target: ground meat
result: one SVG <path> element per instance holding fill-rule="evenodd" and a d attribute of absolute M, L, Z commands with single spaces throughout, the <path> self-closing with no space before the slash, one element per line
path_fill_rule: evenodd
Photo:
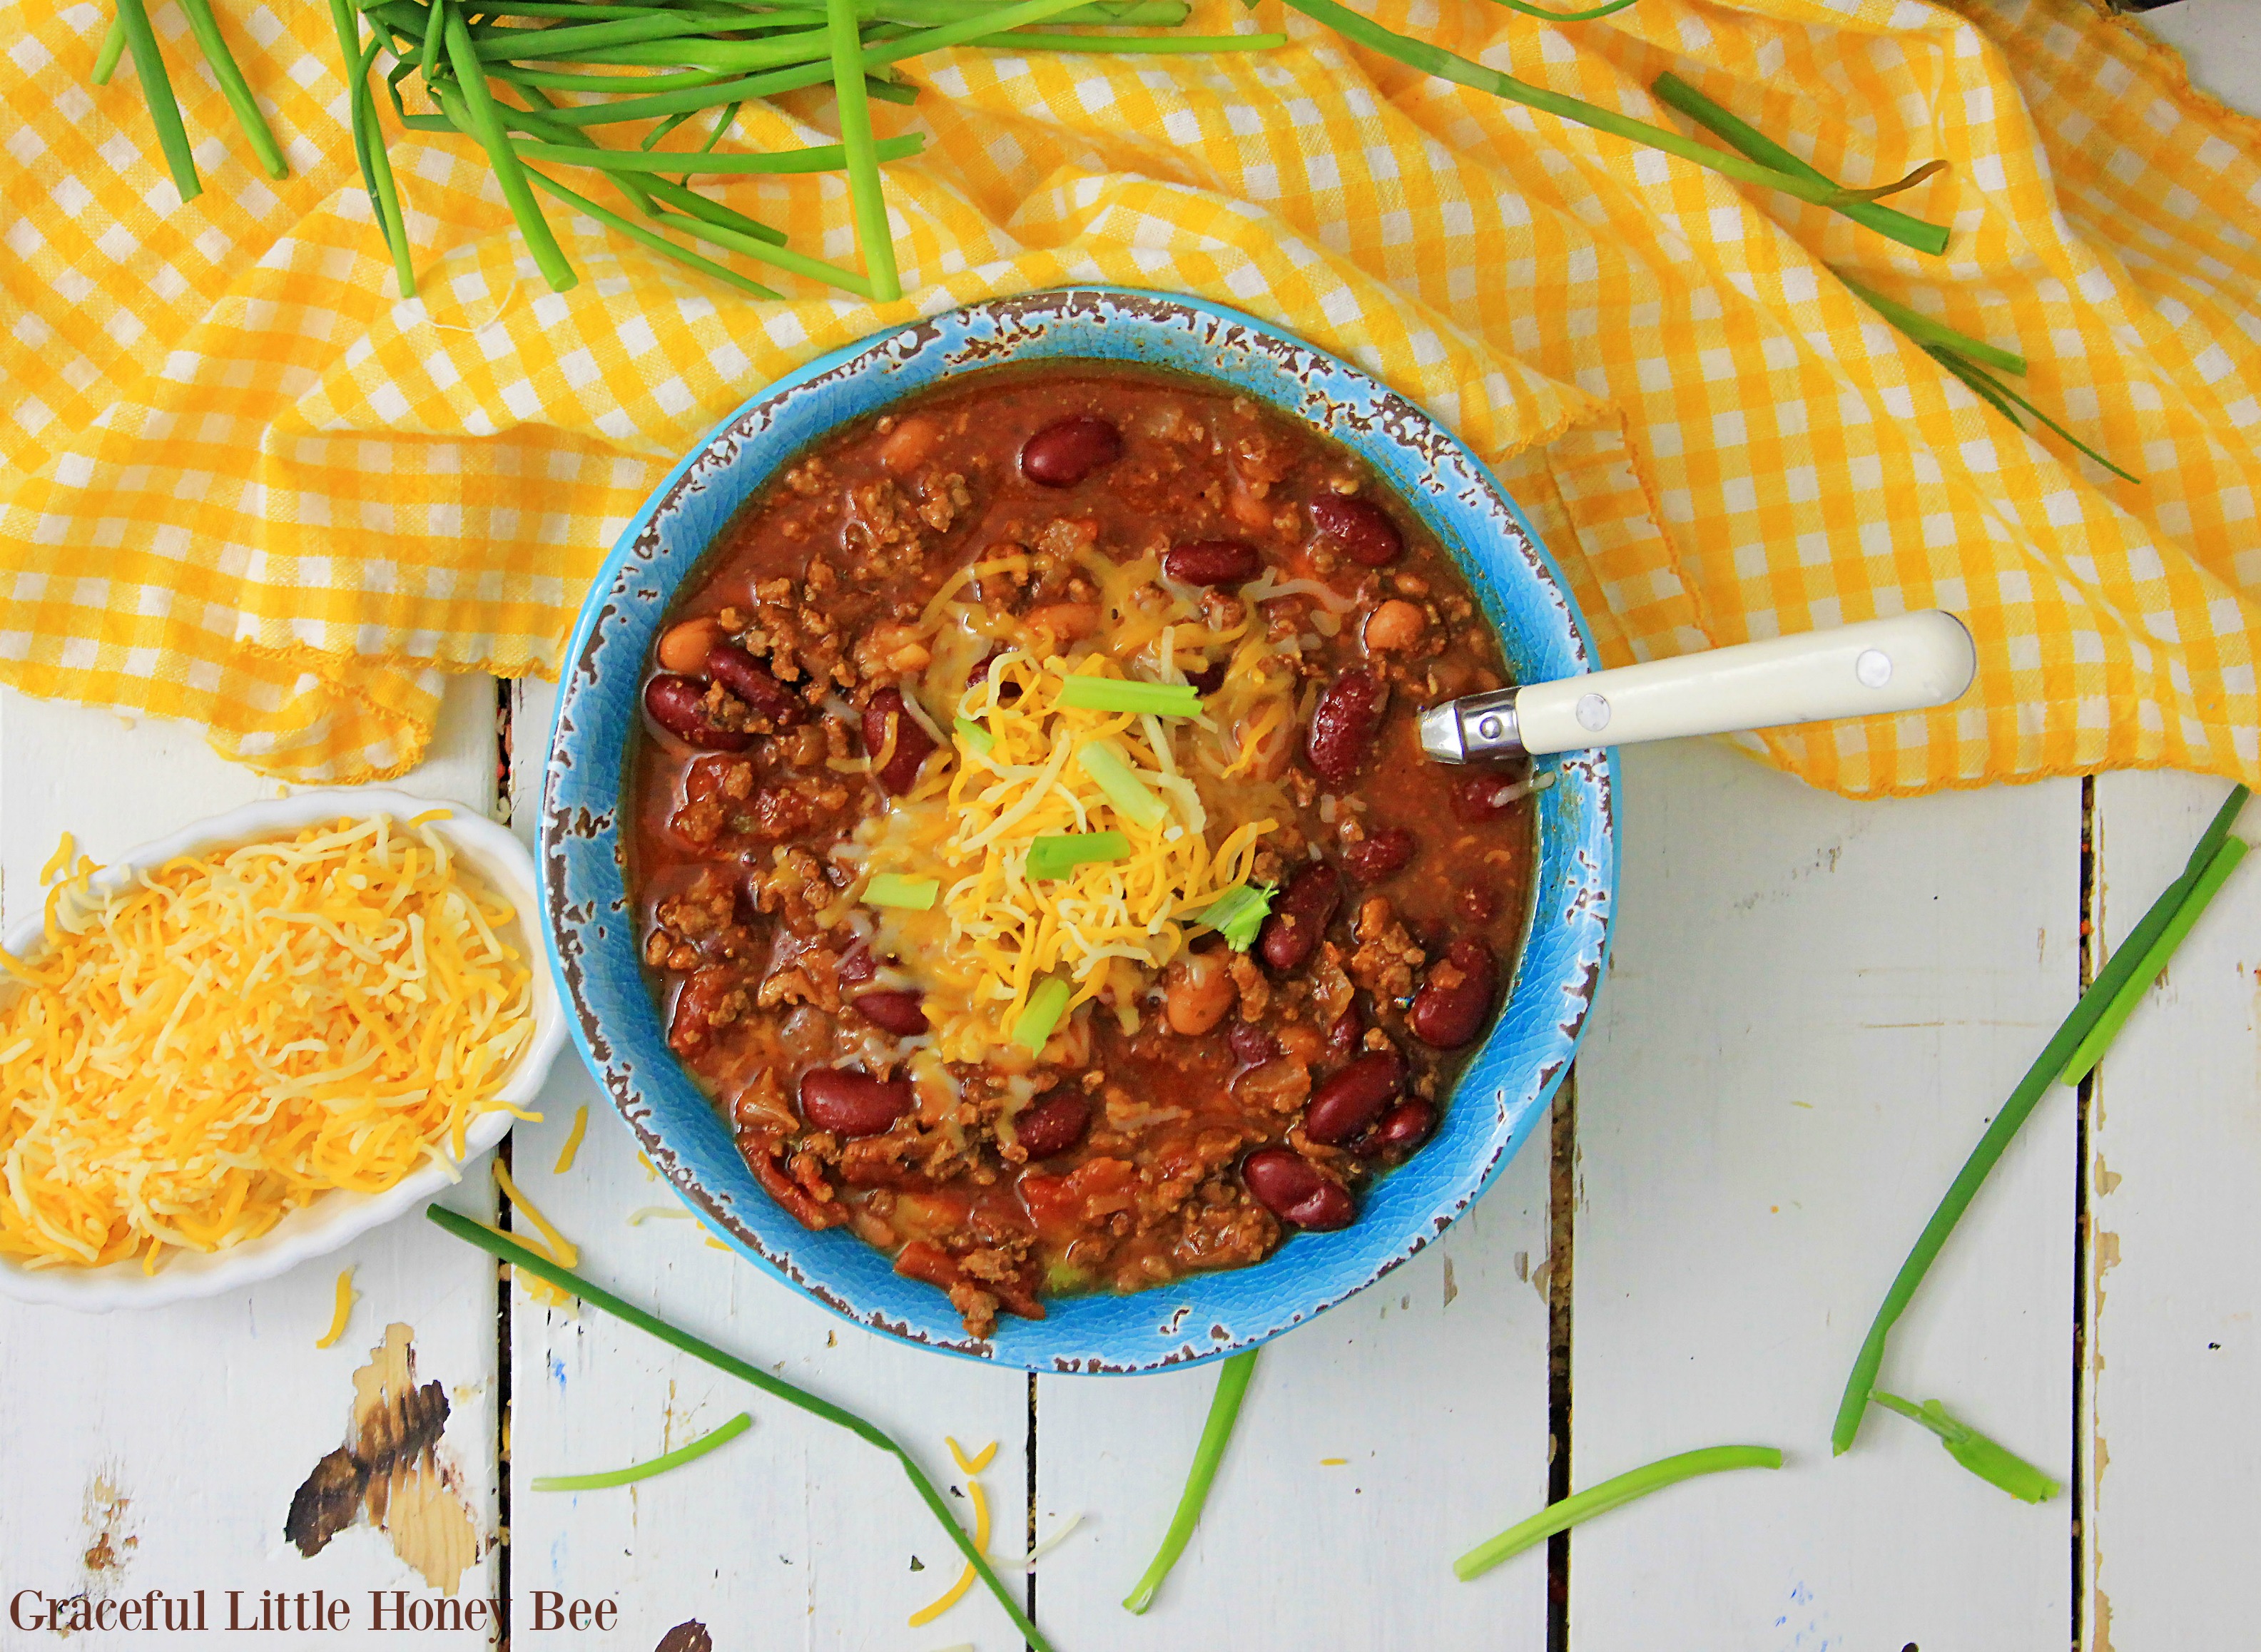
<path fill-rule="evenodd" d="M 1425 951 L 1413 940 L 1403 924 L 1395 919 L 1389 898 L 1374 895 L 1360 905 L 1354 933 L 1359 944 L 1350 959 L 1349 971 L 1355 983 L 1380 1000 L 1400 1001 L 1412 993 L 1415 975 L 1427 960 Z"/>

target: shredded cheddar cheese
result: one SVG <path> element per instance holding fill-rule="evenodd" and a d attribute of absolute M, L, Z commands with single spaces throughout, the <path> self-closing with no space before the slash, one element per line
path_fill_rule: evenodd
<path fill-rule="evenodd" d="M 566 1174 L 572 1167 L 585 1132 L 588 1118 L 588 1106 L 585 1104 L 578 1107 L 566 1139 L 562 1148 L 553 1174 L 559 1176 Z"/>
<path fill-rule="evenodd" d="M 1252 875 L 1263 838 L 1289 816 L 1276 776 L 1296 719 L 1296 637 L 1273 640 L 1253 604 L 1220 613 L 1221 626 L 1161 581 L 1152 556 L 1120 562 L 1090 551 L 1079 559 L 1102 596 L 1095 633 L 1061 648 L 1050 631 L 995 609 L 956 600 L 969 583 L 998 571 L 1020 571 L 1026 559 L 1004 557 L 959 570 L 927 605 L 932 661 L 916 688 L 938 724 L 977 728 L 987 740 L 962 738 L 883 814 L 866 819 L 839 854 L 860 873 L 858 890 L 879 879 L 937 881 L 940 896 L 923 911 L 890 904 L 874 912 L 879 942 L 919 976 L 941 1060 L 974 1062 L 1006 1055 L 1030 997 L 1051 979 L 1073 987 L 1068 1012 L 1096 1000 L 1135 1029 L 1138 996 L 1183 950 L 1197 914 Z M 1093 676 L 1182 684 L 1217 651 L 1227 651 L 1224 679 L 1191 718 L 1102 711 L 1068 703 L 1067 683 Z M 1074 864 L 1056 877 L 1032 875 L 1028 854 L 1038 837 L 1120 832 L 1129 852 Z M 973 662 L 1001 647 L 980 682 L 966 682 Z M 1076 1035 L 1064 1017 L 1053 1038 Z"/>
<path fill-rule="evenodd" d="M 954 1584 L 932 1603 L 909 1616 L 908 1627 L 921 1627 L 935 1620 L 964 1597 L 978 1577 L 973 1563 L 966 1563 Z M 990 1517 L 986 1495 L 979 1479 L 969 1477 L 965 1484 L 975 1512 L 974 1548 L 986 1556 L 990 1538 Z"/>
<path fill-rule="evenodd" d="M 448 841 L 427 826 L 378 816 L 147 868 L 106 897 L 90 890 L 94 864 L 83 856 L 47 893 L 44 944 L 23 961 L 1 954 L 0 1038 L 0 1251 L 32 1268 L 101 1265 L 137 1255 L 153 1271 L 167 1246 L 215 1252 L 247 1241 L 332 1189 L 378 1192 L 427 1162 L 459 1162 L 470 1120 L 489 1111 L 534 1033 L 530 971 L 502 933 L 513 911 L 458 866 Z"/>
<path fill-rule="evenodd" d="M 319 1348 L 327 1348 L 334 1345 L 346 1331 L 355 1295 L 350 1285 L 354 1270 L 349 1265 L 337 1276 L 333 1319 L 328 1328 L 314 1345 Z"/>

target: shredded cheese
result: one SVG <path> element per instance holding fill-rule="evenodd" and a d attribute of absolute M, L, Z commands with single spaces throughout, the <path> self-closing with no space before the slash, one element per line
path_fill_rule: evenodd
<path fill-rule="evenodd" d="M 346 1330 L 355 1294 L 350 1286 L 354 1269 L 350 1265 L 337 1276 L 333 1320 L 326 1332 L 314 1345 L 319 1348 L 327 1348 L 335 1344 Z"/>
<path fill-rule="evenodd" d="M 974 727 L 988 740 L 945 742 L 951 762 L 930 763 L 912 790 L 862 826 L 838 857 L 863 890 L 931 878 L 941 894 L 924 912 L 888 905 L 875 912 L 879 948 L 904 960 L 925 993 L 934 1050 L 944 1062 L 1026 1061 L 1042 1052 L 1013 1053 L 1012 1039 L 1032 994 L 1051 979 L 1073 989 L 1052 1039 L 1076 1039 L 1075 1011 L 1096 999 L 1132 1030 L 1143 987 L 1181 953 L 1202 911 L 1252 875 L 1263 837 L 1288 818 L 1288 800 L 1275 778 L 1301 686 L 1293 655 L 1273 644 L 1253 604 L 1222 628 L 1161 583 L 1152 556 L 1118 563 L 1093 550 L 1079 558 L 1099 588 L 1101 622 L 1094 635 L 1060 649 L 1048 629 L 1030 629 L 1008 612 L 954 601 L 972 579 L 1016 565 L 1010 556 L 958 570 L 926 606 L 932 662 L 917 686 L 940 722 Z M 1194 718 L 1109 712 L 1065 703 L 1069 681 L 1091 677 L 1179 683 L 1217 650 L 1230 649 L 1224 680 Z M 1030 876 L 1028 853 L 1038 837 L 1119 831 L 1130 846 L 1120 858 L 1080 863 L 1060 876 Z M 980 682 L 967 684 L 972 664 L 1002 646 Z"/>
<path fill-rule="evenodd" d="M 962 1472 L 970 1475 L 977 1475 L 988 1466 L 998 1448 L 998 1441 L 992 1440 L 970 1459 L 954 1437 L 945 1436 L 946 1443 L 953 1459 Z"/>
<path fill-rule="evenodd" d="M 978 1576 L 973 1564 L 968 1562 L 953 1584 L 932 1603 L 910 1615 L 908 1627 L 921 1627 L 940 1617 L 966 1594 Z M 986 1555 L 990 1538 L 990 1517 L 986 1495 L 979 1479 L 969 1477 L 965 1484 L 975 1511 L 974 1548 Z"/>
<path fill-rule="evenodd" d="M 448 841 L 427 827 L 378 816 L 168 862 L 104 897 L 90 890 L 95 865 L 83 855 L 47 893 L 44 945 L 23 961 L 2 954 L 0 1005 L 0 1251 L 32 1268 L 102 1265 L 136 1255 L 153 1272 L 168 1246 L 217 1252 L 253 1239 L 331 1189 L 379 1192 L 427 1162 L 459 1162 L 471 1119 L 502 1105 L 498 1094 L 533 1036 L 531 976 L 520 951 L 502 936 L 513 911 L 457 866 Z M 72 859 L 68 841 L 50 868 Z"/>
<path fill-rule="evenodd" d="M 532 1223 L 542 1238 L 541 1248 L 561 1267 L 571 1269 L 578 1266 L 578 1248 L 562 1234 L 551 1221 L 520 1191 L 499 1156 L 492 1162 L 495 1181 L 512 1205 Z"/>
<path fill-rule="evenodd" d="M 575 1117 L 555 1167 L 554 1175 L 563 1176 L 571 1169 L 586 1129 L 588 1116 L 588 1106 L 585 1104 L 577 1108 Z"/>

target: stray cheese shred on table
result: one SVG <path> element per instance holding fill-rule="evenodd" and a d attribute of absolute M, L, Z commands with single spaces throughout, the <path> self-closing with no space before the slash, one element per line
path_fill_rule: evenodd
<path fill-rule="evenodd" d="M 528 961 L 504 934 L 515 912 L 464 868 L 430 824 L 437 812 L 409 820 L 347 820 L 146 869 L 107 896 L 91 891 L 92 862 L 83 857 L 48 891 L 44 943 L 24 960 L 0 955 L 0 1252 L 31 1268 L 103 1265 L 138 1255 L 153 1272 L 168 1246 L 215 1252 L 247 1241 L 332 1189 L 380 1192 L 427 1162 L 460 1162 L 470 1121 L 490 1110 L 535 1032 Z"/>

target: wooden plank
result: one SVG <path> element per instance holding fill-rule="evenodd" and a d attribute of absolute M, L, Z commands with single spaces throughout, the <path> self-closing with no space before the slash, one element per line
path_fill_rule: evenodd
<path fill-rule="evenodd" d="M 894 1462 L 841 1430 L 762 1396 L 600 1314 L 544 1310 L 514 1290 L 512 1303 L 512 1584 L 517 1633 L 533 1632 L 535 1590 L 618 1605 L 614 1631 L 571 1636 L 575 1647 L 650 1649 L 670 1627 L 696 1618 L 722 1642 L 756 1631 L 798 1644 L 852 1647 L 1017 1644 L 1002 1611 L 978 1585 L 947 1616 L 916 1632 L 905 1620 L 956 1579 L 961 1564 Z M 707 1248 L 694 1222 L 657 1219 L 629 1226 L 638 1209 L 677 1204 L 638 1162 L 630 1136 L 582 1065 L 568 1054 L 555 1070 L 540 1123 L 513 1134 L 514 1174 L 524 1191 L 580 1247 L 585 1269 L 634 1301 L 877 1422 L 914 1450 L 933 1477 L 960 1482 L 944 1441 L 954 1435 L 971 1453 L 994 1439 L 997 1456 L 980 1477 L 999 1532 L 993 1552 L 1015 1552 L 1025 1523 L 1030 1415 L 1026 1377 L 908 1346 L 851 1325 L 729 1254 Z M 628 1489 L 569 1496 L 530 1491 L 533 1475 L 621 1466 L 678 1445 L 743 1410 L 755 1417 L 753 1429 L 692 1467 Z M 554 689 L 525 684 L 513 717 L 513 820 L 531 838 Z M 567 1175 L 554 1170 L 564 1135 L 580 1105 L 591 1110 L 586 1138 Z"/>
<path fill-rule="evenodd" d="M 2261 1427 L 2250 1403 L 2261 1370 L 2252 1282 L 2261 1276 L 2261 1223 L 2253 1201 L 2261 1172 L 2261 876 L 2246 867 L 2226 885 L 2114 1044 L 2090 1091 L 2085 1144 L 2089 1227 L 2082 1285 L 2086 1314 L 2082 1429 L 2085 1576 L 2080 1645 L 2092 1652 L 2241 1643 L 2250 1632 L 2250 1590 L 2237 1583 L 2261 1537 L 2261 1513 L 2250 1493 L 2261 1473 Z M 2224 782 L 2179 775 L 2133 773 L 2101 776 L 2096 783 L 2097 927 L 2107 948 L 2116 944 L 2174 876 L 2229 788 Z M 2249 811 L 2243 836 L 2256 837 L 2261 812 Z"/>
<path fill-rule="evenodd" d="M 1073 1652 L 1157 1647 L 1356 1648 L 1378 1652 L 1544 1645 L 1547 1580 L 1543 1552 L 1467 1585 L 1451 1575 L 1452 1558 L 1546 1501 L 1547 1456 L 1547 1311 L 1541 1270 L 1547 1254 L 1548 1144 L 1542 1130 L 1446 1238 L 1375 1287 L 1265 1348 L 1200 1528 L 1151 1613 L 1136 1618 L 1121 1606 L 1170 1522 L 1213 1391 L 1215 1367 L 1145 1377 L 1040 1377 L 1037 1527 L 1041 1535 L 1079 1511 L 1087 1523 L 1038 1568 L 1040 1621 Z"/>
<path fill-rule="evenodd" d="M 1827 1434 L 1848 1367 L 1885 1285 L 1988 1119 L 2077 995 L 2080 788 L 2070 781 L 1893 802 L 1848 803 L 1759 767 L 1723 745 L 1692 743 L 1626 750 L 1619 926 L 1597 1027 L 1580 1061 L 1573 1341 L 1573 1485 L 1580 1487 L 1666 1454 L 1735 1441 L 1782 1446 L 1791 1466 L 1683 1486 L 1576 1530 L 1570 1546 L 1569 1630 L 1578 1652 L 1671 1646 L 2062 1648 L 2070 1631 L 2071 1499 L 2024 1506 L 1963 1473 L 1927 1434 L 1874 1410 L 1852 1455 L 1832 1461 Z M 1882 1375 L 1892 1392 L 1933 1398 L 2063 1477 L 2070 1457 L 2075 1112 L 2070 1093 L 2041 1107 L 2005 1158 L 1901 1324 Z"/>
<path fill-rule="evenodd" d="M 291 1495 L 321 1456 L 344 1441 L 354 1372 L 393 1320 L 413 1326 L 420 1378 L 444 1382 L 454 1406 L 441 1447 L 486 1534 L 496 1527 L 494 1281 L 492 1269 L 420 1221 L 400 1221 L 257 1289 L 155 1311 L 93 1315 L 0 1302 L 1 1547 L 9 1589 L 122 1597 L 205 1591 L 211 1631 L 197 1641 L 216 1648 L 273 1645 L 273 1635 L 226 1634 L 227 1591 L 244 1591 L 245 1613 L 256 1613 L 261 1591 L 323 1591 L 350 1604 L 355 1625 L 366 1626 L 371 1590 L 428 1592 L 379 1534 L 362 1527 L 342 1534 L 315 1558 L 303 1559 L 282 1537 Z M 193 727 L 0 693 L 0 862 L 10 912 L 37 900 L 37 873 L 65 828 L 99 860 L 204 816 L 281 790 L 215 755 Z M 432 759 L 399 784 L 421 794 L 483 803 L 493 796 L 495 743 L 492 682 L 476 677 L 451 688 Z M 331 1319 L 335 1273 L 351 1263 L 361 1296 L 345 1338 L 327 1351 L 312 1346 Z M 96 1648 L 148 1645 L 147 1634 L 97 1633 L 72 1640 Z M 492 1559 L 463 1575 L 464 1596 L 491 1593 Z M 482 1635 L 419 1635 L 419 1646 L 474 1648 Z"/>

